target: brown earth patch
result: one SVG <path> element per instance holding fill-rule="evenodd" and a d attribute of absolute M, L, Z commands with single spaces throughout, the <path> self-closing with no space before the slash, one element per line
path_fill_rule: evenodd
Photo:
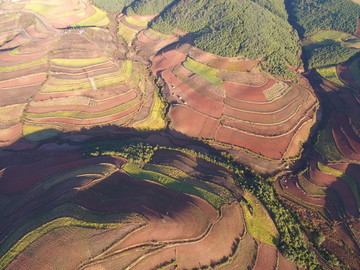
<path fill-rule="evenodd" d="M 167 70 L 162 72 L 162 76 L 168 84 L 170 93 L 178 102 L 183 103 L 195 110 L 208 116 L 218 118 L 221 116 L 223 109 L 223 104 L 214 101 L 207 97 L 200 94 L 193 89 L 171 73 L 171 71 Z"/>
<path fill-rule="evenodd" d="M 0 142 L 10 142 L 14 141 L 18 139 L 22 136 L 22 123 L 16 123 L 16 124 L 10 127 L 4 129 L 0 129 Z M 1 170 L 0 172 L 1 174 Z"/>
<path fill-rule="evenodd" d="M 225 89 L 228 96 L 236 99 L 249 101 L 262 102 L 266 102 L 267 100 L 263 92 L 265 90 L 269 88 L 274 85 L 276 81 L 272 79 L 269 79 L 266 84 L 260 87 L 254 87 L 240 84 L 232 82 L 225 82 L 222 84 Z"/>
<path fill-rule="evenodd" d="M 264 243 L 260 243 L 258 247 L 258 250 L 257 259 L 254 267 L 253 270 L 276 269 L 277 265 L 278 255 L 277 249 L 269 245 Z"/>
<path fill-rule="evenodd" d="M 46 80 L 47 74 L 45 73 L 42 73 L 38 74 L 33 74 L 25 76 L 4 81 L 0 81 L 0 88 L 14 88 L 23 86 L 32 85 L 38 84 L 43 82 Z"/>
<path fill-rule="evenodd" d="M 14 88 L 7 88 L 1 89 L 0 87 L 0 93 L 1 97 L 0 102 L 0 106 L 2 106 L 16 104 L 28 102 L 31 97 L 36 94 L 39 89 L 40 91 L 41 85 L 41 84 L 36 85 L 26 86 Z"/>
<path fill-rule="evenodd" d="M 182 105 L 175 105 L 170 108 L 169 115 L 171 119 L 170 127 L 180 133 L 195 137 L 204 138 L 214 138 L 215 133 L 219 125 L 220 124 L 218 120 L 209 117 L 193 110 L 192 109 Z"/>

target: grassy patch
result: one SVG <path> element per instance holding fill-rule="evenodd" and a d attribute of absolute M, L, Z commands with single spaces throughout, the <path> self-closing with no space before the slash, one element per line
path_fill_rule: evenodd
<path fill-rule="evenodd" d="M 325 196 L 326 194 L 324 190 L 324 187 L 319 186 L 309 181 L 305 176 L 301 175 L 298 176 L 299 184 L 304 191 L 308 194 L 312 196 Z"/>
<path fill-rule="evenodd" d="M 179 169 L 169 166 L 150 164 L 143 167 L 149 170 L 160 173 L 182 182 L 183 181 L 194 186 L 204 189 L 222 198 L 227 202 L 235 201 L 233 195 L 225 188 L 219 185 L 192 177 L 187 174 Z"/>
<path fill-rule="evenodd" d="M 244 211 L 246 227 L 250 234 L 255 238 L 263 242 L 273 246 L 276 246 L 278 240 L 279 234 L 273 221 L 268 213 L 265 208 L 258 199 L 249 192 L 245 192 L 244 196 L 247 202 L 247 203 L 241 201 L 241 205 Z"/>
<path fill-rule="evenodd" d="M 148 21 L 144 20 L 139 20 L 133 19 L 135 18 L 131 16 L 127 16 L 126 18 L 125 16 L 125 20 L 129 23 L 136 26 L 145 27 L 148 25 Z"/>
<path fill-rule="evenodd" d="M 107 16 L 107 13 L 104 11 L 94 6 L 91 6 L 95 9 L 96 13 L 87 18 L 76 23 L 75 22 L 75 26 L 105 26 L 109 24 L 110 22 Z"/>
<path fill-rule="evenodd" d="M 344 157 L 339 150 L 336 145 L 336 143 L 333 137 L 332 133 L 332 129 L 330 123 L 328 123 L 325 128 L 324 128 L 320 130 L 316 144 L 314 145 L 314 149 L 324 158 L 328 161 L 339 161 L 344 159 Z"/>
<path fill-rule="evenodd" d="M 343 87 L 347 87 L 347 85 L 346 85 L 339 79 L 336 68 L 336 65 L 331 65 L 333 66 L 328 66 L 317 68 L 316 69 L 316 70 L 321 76 L 327 80 L 336 84 Z"/>
<path fill-rule="evenodd" d="M 166 126 L 166 122 L 163 116 L 163 112 L 165 108 L 165 106 L 161 100 L 158 93 L 154 93 L 154 99 L 150 115 L 145 119 L 141 121 L 134 124 L 133 126 L 138 129 L 153 130 L 157 130 L 164 129 Z"/>
<path fill-rule="evenodd" d="M 126 163 L 123 168 L 127 173 L 136 178 L 144 179 L 154 181 L 163 185 L 168 188 L 181 192 L 191 194 L 202 198 L 207 201 L 213 206 L 218 209 L 224 204 L 224 200 L 220 197 L 204 189 L 197 187 L 192 186 L 184 181 L 181 182 L 175 179 L 170 177 L 163 174 L 148 170 L 144 170 L 137 165 L 133 163 Z"/>
<path fill-rule="evenodd" d="M 48 59 L 47 57 L 43 57 L 43 58 L 38 59 L 31 61 L 30 61 L 15 65 L 11 65 L 5 66 L 0 67 L 0 72 L 8 72 L 12 71 L 26 68 L 34 66 L 39 65 L 46 63 Z"/>
<path fill-rule="evenodd" d="M 360 57 L 359 57 L 353 61 L 350 65 L 350 69 L 353 76 L 353 78 L 359 88 L 360 86 Z"/>
<path fill-rule="evenodd" d="M 74 118 L 79 119 L 89 119 L 98 118 L 119 113 L 131 108 L 132 107 L 138 103 L 139 103 L 139 99 L 135 99 L 131 101 L 116 107 L 104 111 L 91 113 L 90 112 L 76 111 L 60 111 L 45 113 L 40 114 L 32 113 L 28 113 L 27 112 L 26 117 L 31 118 L 37 118 L 58 117 Z"/>
<path fill-rule="evenodd" d="M 188 57 L 184 63 L 183 65 L 188 69 L 195 73 L 199 75 L 210 82 L 211 83 L 221 87 L 223 80 L 216 76 L 219 70 L 208 66 L 199 62 L 196 61 L 189 57 Z"/>
<path fill-rule="evenodd" d="M 340 41 L 353 37 L 353 36 L 347 33 L 333 30 L 322 30 L 307 38 L 312 42 L 310 43 L 318 43 L 323 42 L 329 40 L 336 41 Z"/>
<path fill-rule="evenodd" d="M 23 124 L 23 135 L 27 140 L 34 141 L 39 141 L 43 140 L 48 139 L 55 136 L 59 133 L 59 130 L 52 128 L 54 127 L 46 126 L 39 126 L 27 124 Z"/>
<path fill-rule="evenodd" d="M 167 35 L 157 31 L 151 28 L 147 29 L 147 30 L 150 34 L 159 38 L 166 39 L 171 37 L 171 35 Z"/>
<path fill-rule="evenodd" d="M 54 6 L 52 5 L 48 5 L 40 3 L 29 3 L 25 5 L 24 9 L 30 10 L 40 14 L 46 14 L 54 8 Z"/>
<path fill-rule="evenodd" d="M 124 39 L 126 43 L 130 45 L 133 40 L 138 32 L 138 31 L 129 27 L 125 25 L 120 23 L 119 25 L 118 34 Z"/>
<path fill-rule="evenodd" d="M 321 172 L 335 176 L 340 178 L 344 180 L 347 184 L 352 192 L 356 202 L 358 208 L 360 208 L 360 199 L 358 186 L 356 180 L 352 178 L 352 177 L 341 171 L 325 165 L 320 162 L 318 162 L 318 167 Z"/>
<path fill-rule="evenodd" d="M 43 86 L 39 92 L 65 92 L 70 91 L 81 90 L 92 89 L 92 85 L 90 81 L 86 79 L 82 81 L 80 80 L 74 81 L 76 80 L 67 80 L 49 79 Z M 118 84 L 126 82 L 129 78 L 125 77 L 120 71 L 112 73 L 101 75 L 93 77 L 96 88 L 99 88 Z"/>
<path fill-rule="evenodd" d="M 50 62 L 59 65 L 69 67 L 77 67 L 93 65 L 108 61 L 108 58 L 106 57 L 97 57 L 99 58 L 94 58 L 76 59 L 50 59 Z"/>
<path fill-rule="evenodd" d="M 4 268 L 12 261 L 32 243 L 47 233 L 53 230 L 64 227 L 81 227 L 95 229 L 113 229 L 121 226 L 123 224 L 115 223 L 101 223 L 87 222 L 68 217 L 62 217 L 64 218 L 59 218 L 49 222 L 45 224 L 30 232 L 23 237 L 13 246 L 5 254 L 5 255 L 0 258 L 0 265 L 4 267 Z"/>

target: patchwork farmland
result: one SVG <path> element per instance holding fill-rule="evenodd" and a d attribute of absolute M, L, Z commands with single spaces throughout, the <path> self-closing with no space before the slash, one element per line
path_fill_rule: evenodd
<path fill-rule="evenodd" d="M 91 0 L 7 0 L 0 3 L 0 269 L 256 269 L 356 269 L 360 263 L 360 196 L 359 182 L 360 168 L 360 59 L 357 53 L 359 25 L 350 32 L 345 27 L 349 22 L 314 31 L 305 27 L 302 34 L 294 23 L 304 26 L 297 16 L 301 9 L 294 11 L 295 17 L 288 17 L 293 4 L 246 0 L 242 1 L 144 0 Z M 344 54 L 320 58 L 322 46 L 333 45 Z M 255 13 L 264 28 L 260 31 L 253 22 Z M 307 60 L 306 49 L 316 52 Z M 327 4 L 312 0 L 318 8 Z M 348 9 L 349 17 L 353 16 L 354 9 Z M 315 63 L 311 70 L 306 61 Z M 225 4 L 232 8 L 218 8 Z M 337 0 L 347 6 L 346 0 Z"/>

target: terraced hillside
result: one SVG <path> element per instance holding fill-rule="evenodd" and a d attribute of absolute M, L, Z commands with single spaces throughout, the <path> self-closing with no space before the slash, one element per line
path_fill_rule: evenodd
<path fill-rule="evenodd" d="M 110 23 L 107 14 L 87 2 L 69 1 L 69 5 L 75 5 L 84 12 L 71 12 L 59 3 L 50 5 L 45 2 L 20 1 L 15 4 L 5 4 L 1 14 L 3 25 L 1 29 L 4 40 L 0 57 L 2 74 L 0 84 L 2 95 L 0 112 L 2 121 L 0 136 L 0 141 L 4 145 L 26 135 L 31 140 L 42 139 L 53 135 L 58 131 L 78 130 L 94 126 L 111 124 L 129 126 L 133 123 L 146 120 L 151 113 L 152 106 L 156 97 L 154 84 L 142 64 L 124 57 L 121 38 L 113 35 L 109 29 L 104 27 Z M 30 134 L 43 129 L 52 129 L 51 133 L 38 134 L 38 139 Z M 143 123 L 144 128 L 148 128 L 148 123 Z M 67 23 L 62 25 L 62 19 Z"/>
<path fill-rule="evenodd" d="M 2 0 L 0 6 L 0 269 L 256 269 L 357 269 L 360 264 L 359 224 L 360 122 L 359 4 L 350 0 L 329 1 L 313 0 L 302 1 L 258 0 L 230 1 L 190 0 L 70 0 L 60 1 L 30 0 Z M 315 10 L 325 15 L 317 17 Z"/>

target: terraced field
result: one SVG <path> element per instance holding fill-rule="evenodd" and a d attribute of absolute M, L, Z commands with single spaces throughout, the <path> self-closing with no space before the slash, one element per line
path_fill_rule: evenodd
<path fill-rule="evenodd" d="M 284 159 L 289 159 L 298 156 L 301 151 L 300 144 L 308 139 L 310 129 L 316 120 L 316 114 L 318 103 L 315 96 L 306 84 L 283 83 L 269 77 L 256 68 L 257 62 L 239 58 L 222 58 L 202 51 L 188 44 L 173 43 L 157 53 L 154 51 L 150 57 L 153 64 L 152 71 L 154 75 L 160 75 L 166 84 L 165 95 L 171 103 L 169 114 L 171 120 L 170 127 L 175 133 L 210 140 L 215 147 L 218 143 L 237 146 L 240 151 L 250 153 L 254 156 L 262 156 L 275 162 Z M 167 40 L 166 37 L 153 36 L 149 35 L 149 30 L 139 32 L 135 43 L 140 50 Z M 223 63 L 219 68 L 215 68 L 215 63 Z"/>

